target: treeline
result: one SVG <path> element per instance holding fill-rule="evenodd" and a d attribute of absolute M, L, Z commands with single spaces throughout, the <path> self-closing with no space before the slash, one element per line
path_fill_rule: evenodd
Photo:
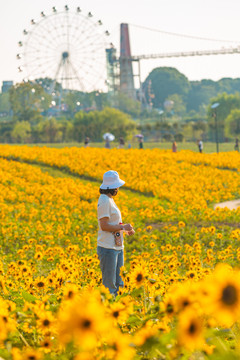
<path fill-rule="evenodd" d="M 137 99 L 133 100 L 122 93 L 116 93 L 113 97 L 109 94 L 96 91 L 91 93 L 85 93 L 77 91 L 65 91 L 59 87 L 54 97 L 48 93 L 48 89 L 51 84 L 52 79 L 37 79 L 33 82 L 17 84 L 10 89 L 8 93 L 0 94 L 0 143 L 41 143 L 83 141 L 85 137 L 89 137 L 92 141 L 103 141 L 102 135 L 106 132 L 112 132 L 116 138 L 122 137 L 126 139 L 139 132 L 143 133 L 146 140 L 161 140 L 194 141 L 200 138 L 206 141 L 215 141 L 217 130 L 219 141 L 230 141 L 235 137 L 240 136 L 240 79 L 222 79 L 218 81 L 206 80 L 191 82 L 176 69 L 163 67 L 154 69 L 146 79 L 143 85 L 143 94 L 137 93 Z M 215 111 L 210 107 L 215 102 L 220 104 Z"/>
<path fill-rule="evenodd" d="M 206 107 L 210 102 L 211 98 L 215 97 L 222 93 L 231 94 L 235 94 L 236 92 L 240 92 L 240 78 L 235 79 L 229 78 L 224 78 L 218 81 L 209 80 L 205 79 L 200 81 L 189 81 L 187 77 L 174 68 L 168 67 L 160 67 L 154 69 L 148 76 L 144 82 L 143 87 L 147 104 L 152 103 L 153 108 L 156 108 L 166 110 L 173 100 L 173 111 L 184 115 L 195 112 L 203 115 L 206 114 Z"/>
<path fill-rule="evenodd" d="M 14 121 L 0 122 L 0 142 L 5 143 L 45 143 L 70 142 L 74 141 L 79 142 L 83 142 L 85 137 L 89 137 L 91 141 L 103 141 L 103 135 L 107 132 L 112 132 L 116 138 L 124 137 L 125 139 L 130 138 L 137 132 L 137 126 L 136 122 L 132 120 L 130 116 L 116 109 L 107 107 L 100 111 L 92 111 L 88 113 L 81 111 L 75 114 L 75 115 L 70 121 L 63 117 L 62 118 L 35 116 L 32 121 L 20 120 Z"/>

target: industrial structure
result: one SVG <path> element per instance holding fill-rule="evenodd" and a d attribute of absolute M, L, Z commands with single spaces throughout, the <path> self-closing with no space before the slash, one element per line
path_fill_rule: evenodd
<path fill-rule="evenodd" d="M 140 65 L 141 60 L 166 58 L 199 56 L 214 55 L 236 54 L 240 54 L 240 46 L 238 46 L 227 48 L 223 48 L 215 50 L 207 50 L 163 53 L 146 55 L 146 54 L 134 56 L 131 53 L 129 31 L 129 25 L 123 22 L 120 26 L 120 55 L 117 59 L 116 50 L 113 46 L 109 49 L 106 50 L 107 54 L 107 81 L 109 94 L 112 94 L 119 91 L 127 95 L 128 97 L 142 101 L 145 97 L 143 93 L 142 88 Z M 133 61 L 138 63 L 136 75 L 133 73 Z M 136 89 L 134 79 L 138 77 L 139 89 Z M 149 85 L 147 88 L 149 92 Z"/>

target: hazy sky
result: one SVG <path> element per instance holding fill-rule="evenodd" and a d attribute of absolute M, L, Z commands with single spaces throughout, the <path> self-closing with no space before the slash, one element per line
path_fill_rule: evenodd
<path fill-rule="evenodd" d="M 120 23 L 124 22 L 129 24 L 132 55 L 211 49 L 219 49 L 223 47 L 236 47 L 240 42 L 240 24 L 239 20 L 240 8 L 240 0 L 234 0 L 118 0 L 84 0 L 80 1 L 72 0 L 67 1 L 59 0 L 1 0 L 0 25 L 0 43 L 1 47 L 0 68 L 0 81 L 9 80 L 20 81 L 22 77 L 17 70 L 19 64 L 15 55 L 21 51 L 17 44 L 19 40 L 24 40 L 23 29 L 31 29 L 30 19 L 40 20 L 40 12 L 44 11 L 47 15 L 52 13 L 52 6 L 62 9 L 66 4 L 73 10 L 79 5 L 84 13 L 91 11 L 96 20 L 101 19 L 104 25 L 104 29 L 108 29 L 111 34 L 107 41 L 112 41 L 119 51 L 119 31 Z M 141 60 L 142 81 L 153 68 L 159 66 L 174 66 L 191 80 L 199 80 L 204 78 L 216 80 L 225 77 L 240 77 L 240 54 L 226 55 L 149 60 Z M 207 41 L 169 35 L 144 29 L 144 27 L 173 33 L 189 35 L 203 38 L 225 40 L 225 42 Z M 236 43 L 228 43 L 227 40 L 232 40 Z M 56 67 L 58 60 L 56 58 Z"/>

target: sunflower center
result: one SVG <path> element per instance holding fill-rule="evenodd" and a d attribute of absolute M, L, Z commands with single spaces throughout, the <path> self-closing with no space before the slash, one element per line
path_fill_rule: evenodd
<path fill-rule="evenodd" d="M 173 313 L 173 306 L 171 304 L 167 304 L 166 310 L 168 314 L 169 312 L 169 314 Z"/>
<path fill-rule="evenodd" d="M 91 321 L 87 319 L 85 320 L 81 323 L 81 326 L 84 328 L 89 328 L 91 325 Z"/>
<path fill-rule="evenodd" d="M 188 329 L 190 334 L 194 334 L 195 333 L 197 328 L 195 324 L 192 322 L 189 327 L 189 329 Z"/>
<path fill-rule="evenodd" d="M 141 282 L 143 278 L 143 275 L 142 274 L 138 274 L 136 278 L 137 282 Z"/>
<path fill-rule="evenodd" d="M 238 299 L 237 291 L 235 287 L 233 285 L 229 285 L 225 287 L 222 292 L 222 296 L 221 301 L 222 299 L 223 303 L 230 306 L 236 303 Z"/>
<path fill-rule="evenodd" d="M 73 291 L 69 291 L 68 294 L 68 298 L 72 298 L 73 296 Z"/>
<path fill-rule="evenodd" d="M 49 326 L 50 322 L 48 319 L 45 319 L 43 322 L 44 327 L 45 326 Z"/>
<path fill-rule="evenodd" d="M 44 287 L 44 283 L 43 282 L 39 282 L 38 281 L 37 286 L 41 288 L 42 287 Z"/>
<path fill-rule="evenodd" d="M 185 307 L 189 305 L 190 304 L 188 300 L 184 300 L 183 303 L 183 307 Z"/>
<path fill-rule="evenodd" d="M 116 319 L 119 315 L 119 311 L 114 311 L 113 314 L 113 315 Z"/>

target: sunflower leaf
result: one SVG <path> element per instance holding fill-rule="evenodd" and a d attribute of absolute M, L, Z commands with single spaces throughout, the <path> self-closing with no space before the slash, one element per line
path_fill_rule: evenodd
<path fill-rule="evenodd" d="M 34 302 L 38 299 L 36 297 L 24 291 L 22 291 L 22 296 L 25 301 L 30 302 Z"/>
<path fill-rule="evenodd" d="M 126 323 L 128 324 L 135 325 L 140 325 L 142 322 L 142 320 L 138 317 L 135 315 L 131 315 L 128 319 Z"/>

